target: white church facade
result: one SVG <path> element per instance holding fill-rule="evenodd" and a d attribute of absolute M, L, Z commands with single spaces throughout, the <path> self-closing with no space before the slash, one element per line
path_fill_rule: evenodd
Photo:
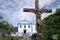
<path fill-rule="evenodd" d="M 18 24 L 18 36 L 23 36 L 24 32 L 25 33 L 30 36 L 34 33 L 36 33 L 36 31 L 35 24 L 32 23 L 26 20 L 24 20 L 19 23 Z"/>

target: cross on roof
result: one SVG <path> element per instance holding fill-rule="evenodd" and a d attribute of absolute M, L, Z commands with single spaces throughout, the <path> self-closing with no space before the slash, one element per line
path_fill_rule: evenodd
<path fill-rule="evenodd" d="M 38 39 L 36 40 L 41 40 L 41 35 L 39 39 L 39 32 L 41 29 L 41 22 L 40 24 L 41 18 L 41 14 L 44 13 L 51 13 L 53 11 L 50 9 L 39 9 L 39 4 L 38 0 L 35 0 L 35 9 L 31 8 L 24 8 L 23 11 L 26 12 L 34 12 L 32 13 L 36 14 L 36 23 L 37 35 Z M 40 28 L 40 29 L 39 30 L 39 28 Z"/>

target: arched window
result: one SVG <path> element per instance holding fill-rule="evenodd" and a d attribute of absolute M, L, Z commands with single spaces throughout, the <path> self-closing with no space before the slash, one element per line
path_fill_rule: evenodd
<path fill-rule="evenodd" d="M 27 27 L 30 28 L 30 25 Z"/>
<path fill-rule="evenodd" d="M 26 25 L 24 25 L 24 28 L 26 28 Z"/>
<path fill-rule="evenodd" d="M 22 28 L 21 24 L 20 27 L 21 28 Z"/>

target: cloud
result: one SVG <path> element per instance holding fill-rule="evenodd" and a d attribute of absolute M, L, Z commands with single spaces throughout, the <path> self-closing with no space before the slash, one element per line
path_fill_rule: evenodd
<path fill-rule="evenodd" d="M 47 5 L 49 5 L 56 1 L 57 0 L 39 0 L 40 9 L 41 8 L 42 8 Z"/>
<path fill-rule="evenodd" d="M 35 16 L 36 18 L 35 14 L 34 14 L 30 12 L 29 13 L 27 12 L 23 12 L 23 8 L 35 8 L 35 0 L 0 0 L 0 14 L 4 16 L 4 18 L 14 25 L 16 26 L 18 22 L 19 22 L 26 19 L 26 20 L 30 20 L 28 21 L 32 22 L 36 20 Z M 39 4 L 40 8 L 44 8 L 42 7 L 47 6 L 48 5 L 47 9 L 48 8 L 50 8 L 49 5 L 53 5 L 51 4 L 53 3 L 57 0 L 39 0 Z M 47 15 L 51 15 L 49 14 L 42 14 L 42 18 L 46 17 Z M 59 4 L 59 3 L 58 2 L 58 4 Z M 47 7 L 45 7 L 45 8 L 46 8 Z"/>
<path fill-rule="evenodd" d="M 60 9 L 60 5 L 59 5 L 56 7 Z"/>

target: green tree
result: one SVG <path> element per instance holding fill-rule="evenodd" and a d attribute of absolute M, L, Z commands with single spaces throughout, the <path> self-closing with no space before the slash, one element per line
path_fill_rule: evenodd
<path fill-rule="evenodd" d="M 8 38 L 10 33 L 12 32 L 16 32 L 16 30 L 14 26 L 7 21 L 6 20 L 2 20 L 0 23 L 0 32 L 2 33 L 2 37 L 7 37 Z M 1 20 L 3 17 L 0 17 Z"/>
<path fill-rule="evenodd" d="M 0 20 L 4 18 L 0 16 Z"/>
<path fill-rule="evenodd" d="M 46 40 L 48 40 L 48 37 L 51 37 L 52 39 L 53 35 L 57 35 L 56 34 L 58 35 L 58 40 L 60 37 L 60 9 L 56 9 L 58 10 L 53 14 L 47 17 L 43 20 L 44 22 L 43 21 L 43 26 L 42 30 L 43 38 L 41 39 Z"/>
<path fill-rule="evenodd" d="M 31 38 L 33 39 L 31 40 L 36 40 L 37 36 L 37 34 L 35 32 L 34 34 L 32 34 Z"/>

